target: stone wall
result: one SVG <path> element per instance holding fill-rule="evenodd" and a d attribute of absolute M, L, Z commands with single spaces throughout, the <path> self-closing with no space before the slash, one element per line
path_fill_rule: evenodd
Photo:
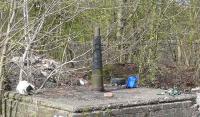
<path fill-rule="evenodd" d="M 84 115 L 88 117 L 88 116 L 91 117 L 192 117 L 193 111 L 192 107 L 191 109 L 192 103 L 192 101 L 185 101 L 181 102 L 165 103 L 161 104 L 151 105 L 138 106 L 125 108 L 119 109 L 108 109 L 104 111 L 93 112 L 89 113 L 81 113 L 79 114 L 75 113 L 73 117 L 83 117 Z"/>
<path fill-rule="evenodd" d="M 5 96 L 5 98 L 3 100 L 3 117 L 57 117 L 57 115 L 61 115 L 58 117 L 68 117 L 70 113 L 67 111 L 60 109 L 54 108 L 50 106 L 45 106 L 40 104 L 38 100 L 38 102 L 33 100 L 30 100 L 30 98 L 23 97 L 17 94 L 10 94 L 8 98 L 8 92 Z"/>
<path fill-rule="evenodd" d="M 165 102 L 154 104 L 150 104 L 136 105 L 128 107 L 110 108 L 105 108 L 101 110 L 97 110 L 91 111 L 92 110 L 87 110 L 87 108 L 83 109 L 85 111 L 79 112 L 75 112 L 68 110 L 63 106 L 63 109 L 61 104 L 59 109 L 55 104 L 52 104 L 48 102 L 45 103 L 43 99 L 41 98 L 37 98 L 35 97 L 33 98 L 29 96 L 22 96 L 18 94 L 11 92 L 5 94 L 3 102 L 3 117 L 192 117 L 193 115 L 195 102 L 193 99 L 189 100 L 182 100 L 169 102 Z"/>

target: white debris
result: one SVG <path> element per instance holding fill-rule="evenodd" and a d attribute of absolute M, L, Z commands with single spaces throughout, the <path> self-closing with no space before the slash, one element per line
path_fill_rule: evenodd
<path fill-rule="evenodd" d="M 108 93 L 104 93 L 104 97 L 113 97 L 115 95 L 111 92 L 106 92 Z"/>
<path fill-rule="evenodd" d="M 63 117 L 65 116 L 57 115 L 52 116 L 55 117 Z"/>
<path fill-rule="evenodd" d="M 22 62 L 27 63 L 29 62 L 29 64 L 36 64 L 38 61 L 39 63 L 40 57 L 36 56 L 32 56 L 31 58 L 27 59 L 24 60 L 26 61 L 23 61 L 23 57 L 21 57 L 15 56 L 17 57 L 13 57 L 10 61 L 12 63 L 18 64 L 18 65 L 22 63 L 24 63 Z"/>
<path fill-rule="evenodd" d="M 51 59 L 43 59 L 42 62 L 44 69 L 55 69 L 58 65 L 59 67 L 59 63 Z"/>
<path fill-rule="evenodd" d="M 19 94 L 26 95 L 30 94 L 32 90 L 36 89 L 35 88 L 32 84 L 26 81 L 19 81 L 18 86 L 17 84 L 16 90 Z"/>
<path fill-rule="evenodd" d="M 193 88 L 192 87 L 191 92 L 200 92 L 200 87 L 195 87 L 197 88 Z"/>
<path fill-rule="evenodd" d="M 29 70 L 27 69 L 26 69 L 26 65 L 29 61 L 29 64 L 31 68 L 32 69 L 36 69 L 33 71 L 29 71 L 27 72 L 32 72 L 32 74 L 40 75 L 47 77 L 49 74 L 59 66 L 62 64 L 52 59 L 47 59 L 40 56 L 36 56 L 35 55 L 31 56 L 30 59 L 29 57 L 27 62 L 27 58 L 24 62 L 24 65 L 25 69 L 23 70 Z M 23 58 L 21 57 L 15 56 L 17 57 L 13 57 L 10 61 L 10 62 L 15 64 L 19 66 L 21 65 L 22 62 L 23 64 Z M 35 71 L 40 71 L 36 73 Z M 59 71 L 55 71 L 56 73 Z"/>
<path fill-rule="evenodd" d="M 23 59 L 22 57 L 13 57 L 11 60 L 11 62 L 17 64 L 22 63 Z"/>
<path fill-rule="evenodd" d="M 43 76 L 48 77 L 49 74 L 45 71 L 42 70 L 40 71 Z"/>
<path fill-rule="evenodd" d="M 82 78 L 80 78 L 79 81 L 80 84 L 83 85 L 89 84 L 88 83 L 88 81 Z"/>

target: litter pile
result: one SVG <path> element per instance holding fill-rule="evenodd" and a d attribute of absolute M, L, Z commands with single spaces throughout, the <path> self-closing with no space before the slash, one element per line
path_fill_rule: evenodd
<path fill-rule="evenodd" d="M 35 86 L 36 89 L 40 87 L 45 80 L 50 76 L 44 87 L 47 88 L 53 88 L 57 86 L 68 85 L 77 84 L 78 80 L 79 79 L 72 79 L 74 73 L 69 71 L 72 71 L 72 68 L 70 68 L 66 65 L 62 65 L 60 62 L 56 61 L 53 59 L 37 56 L 33 56 L 28 60 L 22 61 L 22 57 L 20 57 L 16 56 L 18 57 L 14 57 L 9 61 L 11 62 L 7 65 L 8 73 L 7 77 L 9 81 L 10 87 L 8 90 L 15 90 L 19 81 L 19 76 L 20 66 L 22 62 L 23 62 L 24 66 L 23 71 L 24 72 L 23 79 L 24 80 L 28 81 Z M 30 74 L 29 78 L 27 78 L 27 74 Z M 29 64 L 29 68 L 28 66 L 27 64 Z"/>

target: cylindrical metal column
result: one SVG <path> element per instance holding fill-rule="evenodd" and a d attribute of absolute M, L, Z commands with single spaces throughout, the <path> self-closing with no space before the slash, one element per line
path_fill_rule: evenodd
<path fill-rule="evenodd" d="M 101 43 L 100 28 L 98 27 L 95 28 L 95 33 L 93 41 L 93 53 L 92 68 L 93 66 L 92 71 L 92 86 L 93 90 L 99 91 L 103 91 L 104 89 L 103 85 L 102 70 L 102 62 Z"/>

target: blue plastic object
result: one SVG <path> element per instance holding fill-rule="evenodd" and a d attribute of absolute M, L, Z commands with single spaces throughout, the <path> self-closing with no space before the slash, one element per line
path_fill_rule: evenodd
<path fill-rule="evenodd" d="M 138 76 L 129 76 L 127 82 L 126 87 L 129 88 L 137 88 L 138 80 Z"/>

